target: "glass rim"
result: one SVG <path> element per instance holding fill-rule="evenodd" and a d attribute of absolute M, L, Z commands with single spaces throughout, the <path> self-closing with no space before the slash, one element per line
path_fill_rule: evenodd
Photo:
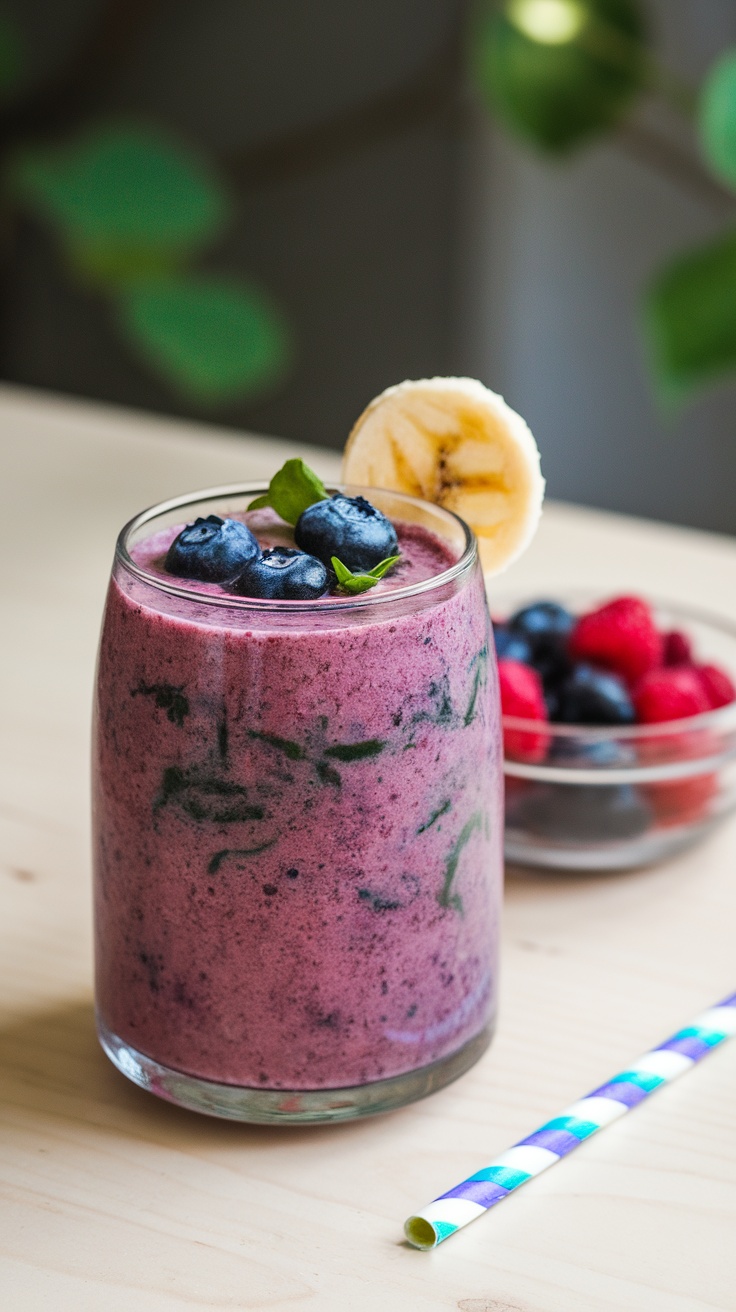
<path fill-rule="evenodd" d="M 502 724 L 512 730 L 539 734 L 543 732 L 553 738 L 575 738 L 587 741 L 625 739 L 629 741 L 645 740 L 675 733 L 680 737 L 689 732 L 698 732 L 707 729 L 730 727 L 732 721 L 736 728 L 736 700 L 717 708 L 691 716 L 664 722 L 621 725 L 593 725 L 560 723 L 502 715 Z"/>
<path fill-rule="evenodd" d="M 269 482 L 259 481 L 222 485 L 185 494 L 156 503 L 139 512 L 124 525 L 116 540 L 115 561 L 136 578 L 161 592 L 196 603 L 231 610 L 250 610 L 264 615 L 289 614 L 324 614 L 396 604 L 438 590 L 468 573 L 478 559 L 477 540 L 471 528 L 461 517 L 445 507 L 388 488 L 372 488 L 349 484 L 328 483 L 325 489 L 331 494 L 349 489 L 358 495 L 379 494 L 388 495 L 448 518 L 461 528 L 464 538 L 464 548 L 457 561 L 442 572 L 420 582 L 378 593 L 373 589 L 356 596 L 329 596 L 307 600 L 280 600 L 246 597 L 226 593 L 212 594 L 191 586 L 187 587 L 153 573 L 133 560 L 127 544 L 134 532 L 164 514 L 225 497 L 261 495 L 268 491 Z"/>

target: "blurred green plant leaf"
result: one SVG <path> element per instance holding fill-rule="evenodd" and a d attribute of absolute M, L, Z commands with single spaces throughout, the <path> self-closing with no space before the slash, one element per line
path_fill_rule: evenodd
<path fill-rule="evenodd" d="M 507 0 L 503 5 L 486 3 L 478 11 L 471 48 L 475 79 L 484 97 L 515 132 L 548 153 L 563 153 L 611 127 L 622 117 L 634 95 L 644 86 L 647 76 L 646 22 L 638 0 Z"/>
<path fill-rule="evenodd" d="M 6 14 L 0 11 L 0 97 L 4 97 L 13 90 L 20 79 L 24 66 L 24 50 L 21 34 L 12 19 Z"/>
<path fill-rule="evenodd" d="M 186 257 L 176 249 L 152 249 L 139 246 L 132 246 L 69 242 L 66 249 L 69 266 L 82 282 L 109 293 L 128 283 L 167 277 L 177 274 L 186 263 Z"/>
<path fill-rule="evenodd" d="M 29 147 L 16 154 L 9 177 L 12 190 L 25 203 L 60 228 L 77 262 L 83 265 L 85 250 L 90 269 L 126 264 L 132 269 L 159 251 L 183 257 L 218 235 L 229 216 L 229 204 L 221 184 L 198 155 L 157 129 L 124 122 L 111 122 L 91 127 L 71 141 L 51 147 Z"/>
<path fill-rule="evenodd" d="M 181 392 L 202 403 L 223 402 L 264 389 L 280 380 L 288 366 L 290 355 L 289 336 L 283 320 L 270 298 L 234 279 L 183 275 L 166 279 L 145 280 L 120 289 L 115 298 L 120 324 L 125 334 L 154 368 Z"/>
<path fill-rule="evenodd" d="M 670 405 L 679 403 L 693 390 L 719 376 L 736 371 L 736 232 L 675 260 L 656 279 L 648 291 L 644 308 L 644 327 L 656 382 L 663 402 Z"/>
<path fill-rule="evenodd" d="M 731 49 L 721 56 L 710 70 L 702 91 L 699 113 L 699 123 L 701 146 L 706 160 L 715 174 L 732 187 L 736 188 L 736 50 Z"/>

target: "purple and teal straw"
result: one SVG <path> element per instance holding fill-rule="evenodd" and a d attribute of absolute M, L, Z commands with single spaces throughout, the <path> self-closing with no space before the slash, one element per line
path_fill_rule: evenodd
<path fill-rule="evenodd" d="M 449 1190 L 405 1222 L 405 1236 L 413 1246 L 425 1251 L 433 1248 L 579 1146 L 586 1139 L 636 1106 L 658 1088 L 682 1075 L 712 1050 L 736 1033 L 736 997 L 736 992 L 697 1017 L 693 1022 L 631 1064 L 623 1071 L 549 1121 L 464 1181 Z"/>

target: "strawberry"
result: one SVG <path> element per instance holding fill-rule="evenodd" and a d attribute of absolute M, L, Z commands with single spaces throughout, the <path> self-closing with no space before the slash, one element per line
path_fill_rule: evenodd
<path fill-rule="evenodd" d="M 662 663 L 664 642 L 656 627 L 650 607 L 642 600 L 634 596 L 624 596 L 615 599 L 580 617 L 570 637 L 569 651 L 574 658 L 590 662 L 621 674 L 631 685 Z"/>
<path fill-rule="evenodd" d="M 541 679 L 534 668 L 512 659 L 501 659 L 498 664 L 502 716 L 547 723 L 547 712 Z M 510 758 L 531 763 L 539 763 L 545 758 L 551 737 L 543 726 L 534 732 L 504 726 L 504 749 Z"/>
<path fill-rule="evenodd" d="M 717 709 L 736 701 L 736 687 L 727 673 L 716 665 L 697 665 L 693 667 L 708 700 L 710 709 Z"/>
<path fill-rule="evenodd" d="M 709 710 L 710 704 L 701 677 L 695 667 L 683 665 L 652 671 L 641 680 L 633 693 L 638 721 L 651 724 L 680 720 Z M 718 786 L 717 775 L 710 773 L 669 781 L 641 785 L 652 806 L 658 823 L 664 826 L 693 823 L 705 814 Z M 669 763 L 706 754 L 708 750 L 708 736 L 701 732 L 688 731 L 648 740 L 641 745 L 642 759 Z"/>
<path fill-rule="evenodd" d="M 678 720 L 699 714 L 710 709 L 710 703 L 701 679 L 694 668 L 684 666 L 651 670 L 636 684 L 633 697 L 638 722 L 645 724 L 663 723 Z"/>

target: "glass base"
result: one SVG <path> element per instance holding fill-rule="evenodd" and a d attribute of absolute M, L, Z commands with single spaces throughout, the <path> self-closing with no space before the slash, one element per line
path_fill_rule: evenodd
<path fill-rule="evenodd" d="M 258 1124 L 295 1124 L 336 1122 L 374 1115 L 392 1110 L 433 1093 L 460 1077 L 479 1059 L 490 1043 L 495 1026 L 493 1022 L 457 1051 L 442 1059 L 416 1070 L 361 1086 L 301 1091 L 269 1090 L 211 1082 L 167 1067 L 139 1052 L 110 1031 L 98 1016 L 97 1029 L 101 1046 L 116 1068 L 135 1084 L 181 1107 L 215 1117 Z"/>

